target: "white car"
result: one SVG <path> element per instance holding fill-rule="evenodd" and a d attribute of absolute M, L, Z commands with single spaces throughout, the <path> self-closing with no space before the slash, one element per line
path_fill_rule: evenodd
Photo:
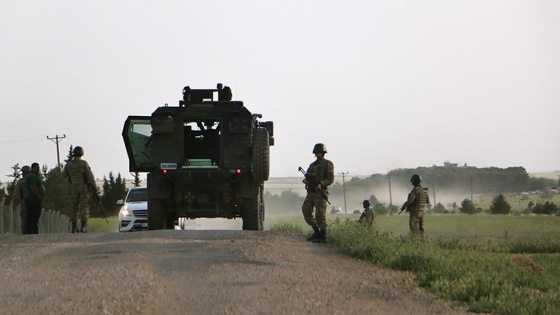
<path fill-rule="evenodd" d="M 118 200 L 117 204 L 122 206 L 119 212 L 119 232 L 124 232 L 138 230 L 144 230 L 148 229 L 148 206 L 147 187 L 133 187 L 128 192 L 125 199 Z"/>
<path fill-rule="evenodd" d="M 331 214 L 338 214 L 342 213 L 342 208 L 339 206 L 333 206 L 331 210 Z"/>

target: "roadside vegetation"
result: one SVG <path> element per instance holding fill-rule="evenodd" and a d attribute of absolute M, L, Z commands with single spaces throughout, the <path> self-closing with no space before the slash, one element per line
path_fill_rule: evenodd
<path fill-rule="evenodd" d="M 560 228 L 560 217 L 543 215 L 478 215 L 427 215 L 425 224 L 426 238 L 408 237 L 408 215 L 378 216 L 372 228 L 355 223 L 359 215 L 329 215 L 328 245 L 349 255 L 388 268 L 410 272 L 418 284 L 442 298 L 450 300 L 467 307 L 469 311 L 504 314 L 560 314 Z M 274 217 L 270 230 L 304 237 L 310 233 L 310 229 L 300 217 L 296 216 Z"/>

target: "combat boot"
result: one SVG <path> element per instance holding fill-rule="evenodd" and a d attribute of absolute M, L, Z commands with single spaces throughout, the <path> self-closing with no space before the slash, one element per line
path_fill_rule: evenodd
<path fill-rule="evenodd" d="M 87 233 L 87 228 L 86 230 L 87 222 L 88 221 L 82 221 L 81 224 L 80 230 L 79 232 L 83 233 Z"/>
<path fill-rule="evenodd" d="M 318 227 L 313 227 L 314 233 L 306 239 L 308 240 L 306 241 L 315 241 L 320 235 L 320 231 Z"/>
<path fill-rule="evenodd" d="M 72 224 L 72 226 L 71 233 L 75 233 L 79 232 L 77 226 L 77 221 L 73 221 Z"/>
<path fill-rule="evenodd" d="M 326 243 L 326 229 L 323 229 L 319 231 L 319 234 L 316 239 L 312 240 L 312 242 L 317 243 Z"/>

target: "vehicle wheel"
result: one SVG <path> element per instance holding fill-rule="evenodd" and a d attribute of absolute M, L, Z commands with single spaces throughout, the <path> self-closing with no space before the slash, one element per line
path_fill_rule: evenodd
<path fill-rule="evenodd" d="M 166 218 L 165 199 L 149 199 L 148 204 L 148 230 L 166 229 Z"/>
<path fill-rule="evenodd" d="M 167 212 L 166 215 L 166 229 L 175 229 L 175 224 L 176 222 L 174 213 L 171 213 Z"/>
<path fill-rule="evenodd" d="M 259 195 L 255 198 L 248 198 L 244 199 L 242 219 L 243 219 L 243 230 L 254 230 L 263 231 L 264 209 L 264 205 L 261 198 L 263 189 L 262 183 L 259 189 Z"/>
<path fill-rule="evenodd" d="M 252 162 L 253 176 L 254 180 L 259 181 L 265 181 L 269 179 L 270 156 L 269 136 L 267 128 L 256 128 L 253 135 L 252 158 Z"/>

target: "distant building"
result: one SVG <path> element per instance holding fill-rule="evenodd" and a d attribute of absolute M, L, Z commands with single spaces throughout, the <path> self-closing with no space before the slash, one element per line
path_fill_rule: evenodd
<path fill-rule="evenodd" d="M 449 161 L 444 161 L 444 167 L 458 167 L 458 163 L 452 163 Z M 466 167 L 466 164 L 465 165 Z"/>

